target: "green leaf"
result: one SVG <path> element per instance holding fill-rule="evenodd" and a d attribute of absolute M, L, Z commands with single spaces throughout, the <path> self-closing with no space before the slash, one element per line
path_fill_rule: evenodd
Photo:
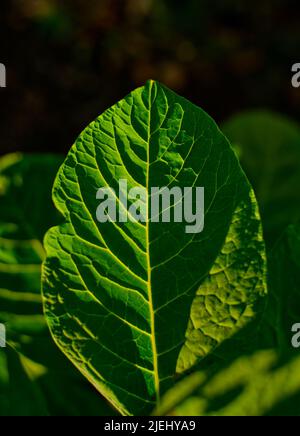
<path fill-rule="evenodd" d="M 6 325 L 8 348 L 0 349 L 0 414 L 5 415 L 64 415 L 105 414 L 114 413 L 78 374 L 54 344 L 44 317 L 40 290 L 41 276 L 41 263 L 45 256 L 42 240 L 45 231 L 51 226 L 59 223 L 59 214 L 52 205 L 51 190 L 55 176 L 62 161 L 61 156 L 47 155 L 31 155 L 11 154 L 0 159 L 0 322 Z"/>
<path fill-rule="evenodd" d="M 289 224 L 297 222 L 300 218 L 300 193 L 299 189 L 300 181 L 300 127 L 295 123 L 275 113 L 264 111 L 251 111 L 235 116 L 223 125 L 223 131 L 232 143 L 236 146 L 242 165 L 254 188 L 261 210 L 266 240 L 271 247 Z"/>
<path fill-rule="evenodd" d="M 58 345 L 75 365 L 106 398 L 123 414 L 146 414 L 159 402 L 164 392 L 175 382 L 177 374 L 187 370 L 255 316 L 265 293 L 265 254 L 260 221 L 254 194 L 229 144 L 211 118 L 199 108 L 158 83 L 150 81 L 145 86 L 134 91 L 88 126 L 76 141 L 58 174 L 54 187 L 54 202 L 64 217 L 64 224 L 49 231 L 45 240 L 47 257 L 43 270 L 43 288 L 46 317 Z M 120 179 L 128 180 L 128 189 L 141 185 L 147 192 L 146 208 L 148 219 L 152 187 L 205 187 L 205 223 L 203 232 L 192 234 L 186 232 L 186 223 L 164 222 L 109 222 L 100 224 L 95 217 L 98 203 L 95 196 L 99 188 L 108 187 L 115 189 L 119 208 L 118 184 Z"/>
<path fill-rule="evenodd" d="M 299 349 L 292 347 L 292 326 L 300 321 L 300 224 L 290 226 L 269 256 L 269 301 L 261 324 L 251 326 L 252 342 L 244 328 L 239 332 L 239 336 L 247 339 L 247 346 L 243 349 L 235 336 L 223 344 L 223 349 L 211 356 L 209 360 L 198 367 L 198 371 L 185 378 L 167 392 L 160 405 L 153 414 L 190 415 L 225 415 L 260 416 L 264 415 L 281 416 L 300 416 L 300 364 Z"/>

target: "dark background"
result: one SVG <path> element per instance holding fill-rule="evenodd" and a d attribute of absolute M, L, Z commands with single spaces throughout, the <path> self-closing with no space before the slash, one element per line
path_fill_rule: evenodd
<path fill-rule="evenodd" d="M 157 79 L 202 107 L 220 122 L 242 109 L 261 108 L 274 109 L 297 120 L 300 101 L 300 92 L 291 86 L 291 65 L 300 60 L 299 1 L 263 0 L 252 2 L 232 0 L 214 2 L 206 0 L 6 0 L 1 2 L 0 21 L 0 62 L 7 66 L 7 89 L 0 89 L 1 114 L 0 123 L 0 154 L 15 151 L 66 152 L 84 127 L 104 110 L 149 78 Z"/>

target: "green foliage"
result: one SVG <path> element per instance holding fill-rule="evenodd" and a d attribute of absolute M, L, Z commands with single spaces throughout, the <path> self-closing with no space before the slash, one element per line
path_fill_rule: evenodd
<path fill-rule="evenodd" d="M 223 125 L 222 129 L 236 148 L 243 167 L 253 186 L 260 205 L 264 226 L 264 233 L 269 246 L 272 246 L 288 225 L 297 222 L 300 218 L 300 170 L 300 127 L 295 123 L 275 113 L 264 111 L 251 111 L 235 116 Z"/>
<path fill-rule="evenodd" d="M 23 156 L 19 154 L 13 154 L 0 159 L 0 308 L 0 323 L 6 324 L 8 348 L 0 350 L 0 415 L 24 415 L 73 414 L 108 413 L 110 409 L 97 396 L 65 360 L 53 343 L 43 313 L 40 289 L 41 275 L 41 264 L 45 256 L 42 240 L 45 231 L 52 225 L 59 222 L 59 215 L 51 203 L 51 189 L 55 175 L 62 161 L 61 156 L 43 155 Z"/>
<path fill-rule="evenodd" d="M 7 348 L 0 350 L 0 415 L 100 415 L 131 414 L 223 416 L 234 415 L 300 415 L 300 351 L 292 347 L 292 325 L 300 322 L 300 247 L 299 200 L 300 130 L 296 125 L 276 115 L 263 112 L 243 114 L 225 124 L 224 131 L 235 145 L 236 153 L 210 117 L 199 108 L 158 83 L 152 81 L 133 92 L 91 123 L 78 138 L 63 164 L 61 156 L 12 154 L 0 159 L 0 320 L 7 328 Z M 202 233 L 186 234 L 186 223 L 98 222 L 96 218 L 97 201 L 96 194 L 99 188 L 112 187 L 117 193 L 119 179 L 128 179 L 128 188 L 141 186 L 148 192 L 146 211 L 150 213 L 150 187 L 201 186 L 205 187 L 205 225 Z M 268 293 L 266 297 L 266 258 L 260 218 L 254 193 L 237 159 L 238 154 L 257 192 L 268 244 Z M 45 319 L 40 291 L 41 265 L 44 260 L 42 283 L 44 297 Z M 294 222 L 283 233 L 276 245 L 275 240 L 289 222 Z M 57 211 L 52 205 L 51 190 L 56 173 L 53 196 Z M 118 206 L 122 203 L 116 193 Z"/>
<path fill-rule="evenodd" d="M 54 202 L 64 218 L 64 223 L 50 230 L 45 240 L 47 257 L 43 270 L 43 289 L 46 315 L 53 335 L 58 345 L 73 363 L 122 414 L 140 414 L 149 413 L 180 374 L 191 368 L 237 331 L 249 323 L 262 308 L 266 291 L 265 278 L 265 251 L 257 205 L 253 192 L 230 145 L 209 116 L 199 108 L 158 83 L 150 81 L 145 87 L 137 89 L 94 121 L 78 138 L 60 169 L 54 185 Z M 203 233 L 191 234 L 185 233 L 185 223 L 156 223 L 110 222 L 100 225 L 96 218 L 96 193 L 100 187 L 113 187 L 117 192 L 119 179 L 127 179 L 129 189 L 139 185 L 147 189 L 149 207 L 151 187 L 170 187 L 205 186 L 205 224 Z"/>

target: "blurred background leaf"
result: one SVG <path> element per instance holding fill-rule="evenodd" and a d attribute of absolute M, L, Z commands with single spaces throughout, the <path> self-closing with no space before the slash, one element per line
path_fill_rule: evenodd
<path fill-rule="evenodd" d="M 284 364 L 279 364 L 276 350 L 264 350 L 245 356 L 241 356 L 213 376 L 206 378 L 200 373 L 192 374 L 178 385 L 176 390 L 170 391 L 162 404 L 163 409 L 159 410 L 158 414 L 163 411 L 167 414 L 179 416 L 294 416 L 300 416 L 299 400 L 300 396 L 300 360 L 299 356 Z"/>
<path fill-rule="evenodd" d="M 254 188 L 260 207 L 263 220 L 265 237 L 269 245 L 272 246 L 285 229 L 288 224 L 297 222 L 300 218 L 300 126 L 284 117 L 268 111 L 250 111 L 236 115 L 223 125 L 222 129 L 236 149 L 243 167 Z"/>
<path fill-rule="evenodd" d="M 40 155 L 24 156 L 20 154 L 10 154 L 0 159 L 0 303 L 0 321 L 6 325 L 8 340 L 21 350 L 27 350 L 25 354 L 30 358 L 36 358 L 33 354 L 38 353 L 42 364 L 46 363 L 46 351 L 51 342 L 44 319 L 41 304 L 40 284 L 41 266 L 45 254 L 42 242 L 44 234 L 48 228 L 58 223 L 58 213 L 52 204 L 51 191 L 55 175 L 62 161 L 62 157 L 50 155 Z M 31 346 L 34 338 L 34 347 Z"/>

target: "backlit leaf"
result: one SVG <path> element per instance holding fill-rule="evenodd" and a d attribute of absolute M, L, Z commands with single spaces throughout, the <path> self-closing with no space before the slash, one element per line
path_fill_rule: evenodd
<path fill-rule="evenodd" d="M 190 368 L 255 316 L 265 291 L 265 254 L 257 205 L 251 188 L 230 145 L 211 118 L 199 108 L 158 83 L 150 81 L 145 86 L 134 91 L 88 126 L 76 141 L 58 174 L 54 187 L 54 202 L 64 218 L 64 224 L 49 231 L 45 240 L 47 256 L 43 271 L 43 289 L 46 315 L 56 342 L 74 364 L 122 414 L 145 414 L 152 410 L 163 394 L 175 381 L 178 374 Z M 151 200 L 151 187 L 205 187 L 205 216 L 204 231 L 197 233 L 186 233 L 186 222 L 117 222 L 98 223 L 96 212 L 100 201 L 95 198 L 99 188 L 108 187 L 114 189 L 118 210 L 121 203 L 118 193 L 118 183 L 126 178 L 129 189 L 139 186 L 147 190 L 146 209 L 148 219 Z"/>

